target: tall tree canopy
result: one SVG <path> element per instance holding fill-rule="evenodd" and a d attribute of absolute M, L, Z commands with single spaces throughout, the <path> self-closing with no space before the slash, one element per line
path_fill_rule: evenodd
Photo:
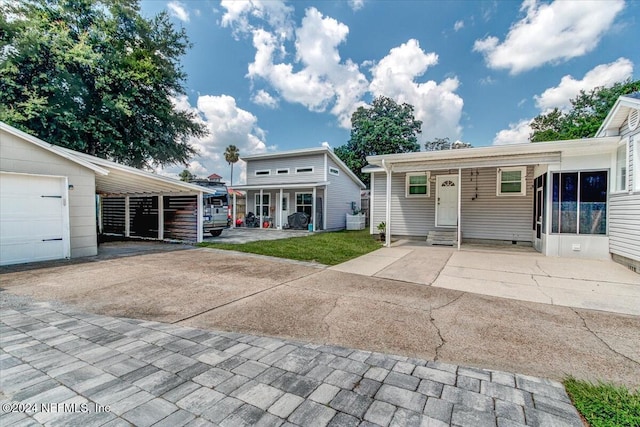
<path fill-rule="evenodd" d="M 235 145 L 231 144 L 225 150 L 224 155 L 225 159 L 231 167 L 231 172 L 230 185 L 233 186 L 233 167 L 235 163 L 239 160 L 239 149 Z"/>
<path fill-rule="evenodd" d="M 23 0 L 0 3 L 0 119 L 51 143 L 137 167 L 186 163 L 195 152 L 188 139 L 206 134 L 206 130 L 193 112 L 175 110 L 172 98 L 186 93 L 183 84 L 185 76 L 178 61 L 190 45 L 184 30 L 176 31 L 165 12 L 147 20 L 140 15 L 137 0 Z"/>
<path fill-rule="evenodd" d="M 420 150 L 420 146 L 417 142 L 417 135 L 421 133 L 422 122 L 414 118 L 414 106 L 405 103 L 399 104 L 387 97 L 381 96 L 374 99 L 371 106 L 359 107 L 353 114 L 351 118 L 352 125 L 350 139 L 347 144 L 336 148 L 333 152 L 368 186 L 369 174 L 364 174 L 360 171 L 367 163 L 366 156 L 398 153 L 415 152 Z"/>
<path fill-rule="evenodd" d="M 582 90 L 575 99 L 570 100 L 572 107 L 567 113 L 556 108 L 549 112 L 535 117 L 531 125 L 533 131 L 530 135 L 530 142 L 537 142 L 587 138 L 594 136 L 619 96 L 625 95 L 640 90 L 640 80 L 634 81 L 628 80 L 624 82 L 618 82 L 609 88 L 603 87 L 597 87 L 588 92 Z"/>

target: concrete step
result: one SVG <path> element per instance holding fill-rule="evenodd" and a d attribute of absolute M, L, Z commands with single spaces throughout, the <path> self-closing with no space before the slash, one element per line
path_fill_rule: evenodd
<path fill-rule="evenodd" d="M 457 245 L 457 230 L 449 230 L 445 231 L 439 230 L 434 230 L 429 232 L 427 238 L 427 242 L 429 245 L 452 246 Z"/>

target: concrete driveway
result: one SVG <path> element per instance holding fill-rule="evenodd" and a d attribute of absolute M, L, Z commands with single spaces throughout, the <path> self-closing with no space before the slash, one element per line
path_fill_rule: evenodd
<path fill-rule="evenodd" d="M 458 270 L 460 263 L 474 261 L 478 271 L 506 263 L 483 252 L 451 254 L 444 249 L 431 257 L 446 260 L 441 271 L 432 271 L 433 279 L 408 280 L 400 274 L 404 263 L 415 265 L 418 254 L 413 252 L 388 263 L 384 271 L 368 276 L 310 264 L 201 248 L 148 254 L 4 273 L 0 277 L 1 286 L 7 292 L 49 301 L 61 301 L 94 313 L 154 320 L 197 327 L 298 339 L 323 344 L 332 344 L 478 367 L 560 379 L 569 374 L 588 380 L 606 380 L 640 388 L 640 316 L 511 299 L 446 288 L 445 283 L 463 283 L 464 271 Z M 564 278 L 562 269 L 552 270 L 547 265 L 540 264 L 549 277 Z M 533 274 L 523 271 L 515 274 Z"/>

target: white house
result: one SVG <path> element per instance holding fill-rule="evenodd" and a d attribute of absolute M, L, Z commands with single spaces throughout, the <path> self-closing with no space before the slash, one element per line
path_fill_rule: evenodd
<path fill-rule="evenodd" d="M 246 213 L 253 212 L 259 219 L 260 228 L 266 222 L 276 228 L 284 228 L 288 226 L 287 217 L 296 212 L 304 212 L 308 214 L 313 230 L 335 230 L 344 229 L 346 225 L 346 214 L 360 208 L 360 195 L 365 186 L 357 176 L 327 147 L 314 148 L 252 155 L 240 157 L 247 163 L 247 185 L 234 186 L 235 190 L 247 191 Z"/>
<path fill-rule="evenodd" d="M 638 113 L 640 109 L 638 94 L 619 98 L 595 137 L 588 139 L 374 156 L 367 157 L 369 165 L 363 169 L 371 174 L 371 233 L 376 232 L 377 223 L 386 222 L 386 245 L 390 245 L 392 236 L 423 238 L 442 243 L 448 241 L 459 248 L 462 242 L 482 241 L 532 245 L 536 250 L 547 255 L 605 259 L 610 257 L 640 271 L 640 168 L 634 173 L 633 164 L 640 164 Z"/>
<path fill-rule="evenodd" d="M 161 176 L 49 144 L 0 121 L 0 265 L 89 256 L 98 254 L 98 233 L 116 234 L 125 237 L 142 237 L 156 239 L 174 237 L 184 240 L 203 241 L 202 198 L 208 189 Z M 144 227 L 144 234 L 136 231 L 138 223 Z M 180 214 L 188 219 L 173 220 Z"/>

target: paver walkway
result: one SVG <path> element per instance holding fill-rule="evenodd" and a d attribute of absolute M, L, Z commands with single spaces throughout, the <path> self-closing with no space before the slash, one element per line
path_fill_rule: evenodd
<path fill-rule="evenodd" d="M 235 333 L 209 331 L 163 323 L 94 315 L 63 306 L 26 301 L 6 295 L 0 313 L 1 350 L 0 355 L 1 425 L 80 425 L 195 426 L 210 425 L 231 426 L 246 425 L 357 426 L 387 425 L 460 426 L 583 426 L 561 383 L 546 379 L 332 346 L 327 346 Z"/>

